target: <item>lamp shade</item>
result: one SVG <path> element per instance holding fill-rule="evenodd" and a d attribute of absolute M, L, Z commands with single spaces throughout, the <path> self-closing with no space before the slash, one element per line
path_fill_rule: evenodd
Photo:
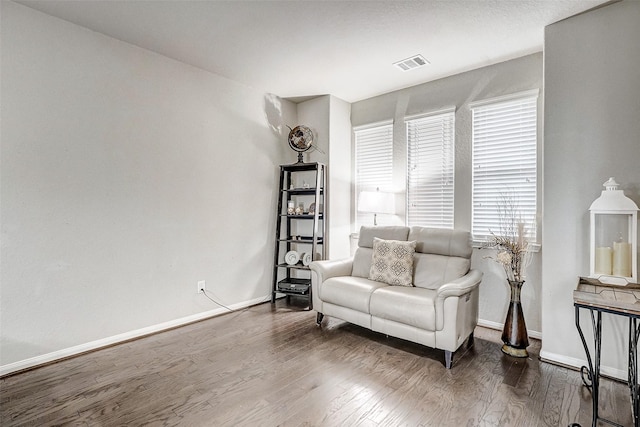
<path fill-rule="evenodd" d="M 363 191 L 359 194 L 358 201 L 358 211 L 372 213 L 391 214 L 395 214 L 395 201 L 394 194 L 385 192 L 375 191 Z"/>

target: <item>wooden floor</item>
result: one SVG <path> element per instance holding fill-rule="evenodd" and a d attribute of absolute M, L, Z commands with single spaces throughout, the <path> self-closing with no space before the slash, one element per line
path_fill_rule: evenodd
<path fill-rule="evenodd" d="M 591 405 L 589 392 L 581 385 L 580 373 L 538 361 L 540 342 L 532 340 L 529 359 L 515 359 L 501 353 L 500 332 L 477 328 L 474 347 L 456 353 L 452 370 L 445 370 L 442 352 L 378 334 L 332 318 L 325 318 L 322 329 L 315 326 L 315 314 L 279 300 L 274 307 L 268 303 L 78 357 L 0 380 L 0 425 L 5 426 L 89 425 L 94 426 L 131 425 L 238 426 L 566 426 L 572 422 L 591 426 Z M 628 391 L 624 384 L 604 379 L 601 385 L 601 415 L 625 426 L 631 425 Z"/>

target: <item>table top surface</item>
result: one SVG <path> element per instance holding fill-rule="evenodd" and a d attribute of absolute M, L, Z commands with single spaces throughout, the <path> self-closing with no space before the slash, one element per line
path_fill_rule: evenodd
<path fill-rule="evenodd" d="M 574 304 L 578 304 L 625 315 L 640 316 L 640 284 L 634 283 L 630 283 L 624 286 L 606 284 L 601 282 L 597 279 L 591 278 L 580 277 L 578 284 L 573 293 Z"/>

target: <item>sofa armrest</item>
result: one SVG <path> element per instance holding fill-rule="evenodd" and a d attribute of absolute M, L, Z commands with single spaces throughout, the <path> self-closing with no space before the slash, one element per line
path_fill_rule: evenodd
<path fill-rule="evenodd" d="M 312 261 L 309 266 L 311 271 L 311 292 L 313 307 L 317 312 L 322 312 L 322 302 L 319 297 L 319 291 L 322 284 L 325 280 L 333 277 L 350 276 L 352 272 L 353 258 L 345 258 L 347 259 Z"/>
<path fill-rule="evenodd" d="M 443 285 L 437 289 L 437 299 L 443 299 L 452 296 L 460 296 L 470 292 L 480 284 L 483 274 L 478 270 L 470 270 L 466 275 Z"/>
<path fill-rule="evenodd" d="M 440 330 L 444 327 L 445 311 L 445 300 L 450 297 L 461 297 L 477 290 L 482 279 L 483 273 L 478 270 L 470 270 L 466 275 L 443 285 L 437 290 L 435 303 L 436 317 L 436 329 Z"/>
<path fill-rule="evenodd" d="M 346 276 L 350 276 L 352 271 L 353 258 L 345 258 L 347 259 L 312 261 L 309 266 L 311 270 L 316 275 L 311 278 L 317 278 L 319 284 L 332 277 Z"/>

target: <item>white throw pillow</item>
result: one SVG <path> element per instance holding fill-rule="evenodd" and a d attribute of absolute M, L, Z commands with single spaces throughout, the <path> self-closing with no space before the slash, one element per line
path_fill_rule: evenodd
<path fill-rule="evenodd" d="M 368 279 L 385 283 L 390 285 L 405 286 L 412 286 L 413 266 L 413 262 L 416 244 L 416 241 L 383 240 L 378 238 L 374 238 L 373 247 L 372 263 Z"/>

